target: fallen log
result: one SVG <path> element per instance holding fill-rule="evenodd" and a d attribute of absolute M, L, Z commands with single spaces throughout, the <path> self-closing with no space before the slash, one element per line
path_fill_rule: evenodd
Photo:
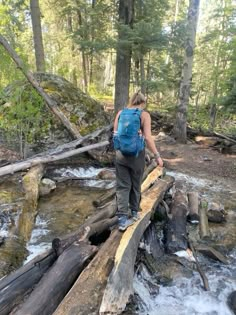
<path fill-rule="evenodd" d="M 69 290 L 89 259 L 94 256 L 97 250 L 97 246 L 92 246 L 87 243 L 83 242 L 78 242 L 80 243 L 75 243 L 65 250 L 56 261 L 53 266 L 42 279 L 25 302 L 15 311 L 13 311 L 13 314 L 20 315 L 24 314 L 31 315 L 47 315 L 52 314 L 58 305 Z"/>
<path fill-rule="evenodd" d="M 141 187 L 141 191 L 142 193 L 144 192 L 152 186 L 157 180 L 158 182 L 158 177 L 159 177 L 163 176 L 164 172 L 164 168 L 157 166 L 159 167 L 154 168 L 154 170 L 149 173 L 143 182 Z M 152 168 L 151 166 L 150 171 Z"/>
<path fill-rule="evenodd" d="M 93 205 L 96 207 L 102 207 L 104 205 L 115 196 L 116 190 L 117 189 L 113 188 L 111 189 L 100 197 L 100 199 L 93 201 Z"/>
<path fill-rule="evenodd" d="M 44 168 L 42 164 L 40 164 L 30 169 L 30 170 L 23 178 L 23 186 L 25 193 L 25 199 L 23 203 L 23 208 L 19 218 L 18 231 L 19 236 L 26 242 L 29 240 L 34 224 L 37 213 L 37 206 L 39 194 L 39 186 L 41 179 L 43 175 Z"/>
<path fill-rule="evenodd" d="M 39 255 L 22 267 L 15 272 L 4 278 L 0 282 L 0 314 L 5 315 L 9 314 L 14 307 L 19 304 L 26 293 L 30 293 L 35 285 L 47 271 L 56 260 L 56 254 L 53 250 L 49 250 L 43 254 Z"/>
<path fill-rule="evenodd" d="M 165 193 L 173 184 L 173 179 L 167 176 L 164 180 L 158 179 L 154 185 L 142 196 L 141 205 L 142 210 L 140 213 L 140 219 L 125 231 L 122 238 L 116 253 L 114 266 L 110 274 L 100 307 L 99 314 L 120 314 L 125 308 L 131 294 L 133 294 L 133 282 L 134 266 L 139 242 L 143 234 L 150 222 L 152 211 L 155 207 L 162 199 Z"/>
<path fill-rule="evenodd" d="M 202 279 L 204 285 L 204 289 L 207 291 L 210 291 L 210 289 L 209 285 L 208 280 L 199 263 L 198 260 L 195 250 L 195 249 L 191 241 L 189 239 L 188 241 L 189 245 L 192 252 L 193 256 L 194 257 L 197 269 Z"/>
<path fill-rule="evenodd" d="M 90 263 L 83 271 L 71 289 L 53 314 L 56 315 L 73 315 L 77 314 L 82 315 L 97 315 L 99 311 L 99 307 L 101 303 L 104 290 L 107 282 L 107 278 L 112 270 L 114 263 L 114 257 L 122 235 L 118 230 L 115 230 L 102 246 L 98 253 Z"/>
<path fill-rule="evenodd" d="M 34 88 L 41 96 L 50 110 L 59 119 L 69 132 L 74 138 L 79 138 L 80 134 L 78 130 L 71 124 L 69 120 L 58 107 L 56 101 L 51 98 L 43 89 L 34 77 L 32 73 L 29 71 L 27 71 L 25 66 L 20 58 L 16 53 L 11 47 L 5 38 L 1 35 L 0 36 L 0 43 L 8 53 L 14 61 L 19 69 L 20 69 L 30 83 Z"/>
<path fill-rule="evenodd" d="M 193 224 L 198 224 L 200 219 L 199 218 L 198 209 L 199 199 L 198 192 L 188 192 L 187 197 L 188 195 L 189 212 L 188 216 L 187 217 L 188 221 Z"/>
<path fill-rule="evenodd" d="M 210 235 L 208 222 L 207 211 L 207 202 L 206 202 L 202 200 L 200 203 L 199 215 L 200 217 L 199 232 L 200 236 L 202 239 L 208 237 Z"/>
<path fill-rule="evenodd" d="M 202 244 L 200 244 L 196 246 L 196 250 L 205 256 L 206 256 L 214 260 L 219 261 L 222 263 L 226 264 L 230 263 L 229 262 L 226 256 L 225 256 L 218 251 L 214 249 L 215 248 Z"/>
<path fill-rule="evenodd" d="M 33 158 L 25 160 L 9 165 L 0 168 L 0 176 L 11 174 L 15 173 L 15 172 L 31 168 L 31 167 L 39 164 L 43 164 L 56 161 L 70 157 L 74 155 L 78 154 L 102 147 L 103 147 L 109 144 L 109 141 L 104 141 L 94 144 L 90 145 L 80 148 L 68 151 L 62 153 L 57 155 L 43 156 Z"/>
<path fill-rule="evenodd" d="M 171 217 L 172 218 L 168 218 L 167 225 L 165 232 L 165 246 L 167 253 L 172 254 L 180 250 L 186 250 L 188 247 L 186 238 L 187 238 L 186 224 L 186 220 L 188 209 L 187 197 L 185 193 L 181 192 L 180 190 L 176 190 L 172 204 L 170 209 Z"/>

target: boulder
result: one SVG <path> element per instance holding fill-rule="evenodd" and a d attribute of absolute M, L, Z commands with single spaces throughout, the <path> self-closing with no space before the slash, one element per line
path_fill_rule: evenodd
<path fill-rule="evenodd" d="M 42 196 L 48 195 L 50 192 L 56 188 L 56 185 L 54 181 L 50 179 L 46 178 L 43 178 L 40 184 L 39 191 L 39 195 Z"/>
<path fill-rule="evenodd" d="M 34 75 L 40 85 L 49 96 L 56 101 L 59 108 L 70 121 L 73 124 L 77 126 L 81 135 L 83 136 L 95 130 L 103 127 L 109 124 L 110 120 L 109 115 L 104 110 L 103 105 L 62 77 L 47 73 L 35 73 Z M 44 124 L 41 126 L 42 132 L 38 132 L 32 142 L 36 142 L 37 137 L 37 145 L 31 145 L 34 151 L 32 154 L 45 150 L 50 147 L 58 145 L 71 140 L 71 137 L 60 121 L 57 120 L 47 107 L 42 104 L 41 114 L 43 118 Z M 6 107 L 14 106 L 11 102 L 11 96 L 15 96 L 16 89 L 20 90 L 21 95 L 28 104 L 30 101 L 39 103 L 39 99 L 32 96 L 33 87 L 25 80 L 14 82 L 3 90 L 3 98 L 0 98 L 0 106 Z M 40 145 L 41 150 L 37 149 Z"/>

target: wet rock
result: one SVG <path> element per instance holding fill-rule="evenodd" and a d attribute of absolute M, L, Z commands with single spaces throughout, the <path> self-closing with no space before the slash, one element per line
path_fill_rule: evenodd
<path fill-rule="evenodd" d="M 39 191 L 39 195 L 41 196 L 45 196 L 47 195 L 56 188 L 56 186 L 55 182 L 50 179 L 46 178 L 43 178 L 40 184 Z"/>
<path fill-rule="evenodd" d="M 226 221 L 226 213 L 222 204 L 214 202 L 210 203 L 209 202 L 207 213 L 209 223 L 210 222 L 217 223 L 221 223 Z"/>
<path fill-rule="evenodd" d="M 228 296 L 227 303 L 230 308 L 233 312 L 235 315 L 236 313 L 236 291 L 233 292 Z"/>

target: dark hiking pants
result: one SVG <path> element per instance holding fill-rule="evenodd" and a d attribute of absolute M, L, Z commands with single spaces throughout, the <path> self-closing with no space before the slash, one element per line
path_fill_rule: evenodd
<path fill-rule="evenodd" d="M 116 151 L 116 187 L 117 209 L 117 215 L 121 214 L 130 215 L 130 210 L 135 211 L 139 211 L 139 207 L 141 196 L 141 186 L 142 180 L 145 164 L 145 149 L 139 153 L 138 157 L 130 156 L 124 156 L 120 151 Z"/>

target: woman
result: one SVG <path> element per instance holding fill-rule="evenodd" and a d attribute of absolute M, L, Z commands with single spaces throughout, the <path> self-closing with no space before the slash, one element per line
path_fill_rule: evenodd
<path fill-rule="evenodd" d="M 122 154 L 120 150 L 116 150 L 116 180 L 117 178 L 116 187 L 117 210 L 119 230 L 125 231 L 129 225 L 133 224 L 138 218 L 138 214 L 141 196 L 141 186 L 145 163 L 145 148 L 135 156 Z M 136 109 L 140 110 L 140 124 L 141 130 L 139 130 L 140 136 L 144 137 L 146 145 L 154 155 L 156 162 L 163 168 L 163 162 L 156 148 L 151 132 L 151 118 L 149 113 L 144 111 L 146 101 L 144 95 L 138 91 L 131 97 L 128 109 L 132 110 Z M 114 123 L 114 134 L 116 134 L 118 130 L 119 120 L 122 111 L 119 111 L 116 116 Z"/>

